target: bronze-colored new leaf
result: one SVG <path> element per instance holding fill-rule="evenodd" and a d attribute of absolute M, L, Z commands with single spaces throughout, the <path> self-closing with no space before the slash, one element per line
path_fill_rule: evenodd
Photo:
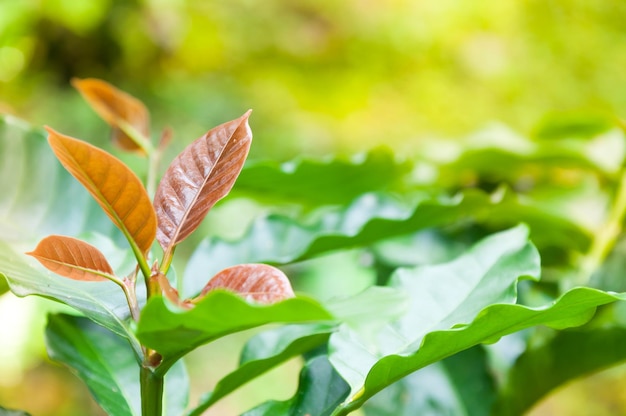
<path fill-rule="evenodd" d="M 120 126 L 120 122 L 124 122 L 133 128 L 145 137 L 149 138 L 149 113 L 147 109 L 141 101 L 104 81 L 96 79 L 79 79 L 73 78 L 71 83 L 81 94 L 91 106 L 113 129 L 112 134 L 113 142 L 121 148 L 125 150 L 136 151 L 142 151 L 142 148 L 126 134 Z"/>
<path fill-rule="evenodd" d="M 230 191 L 243 166 L 250 147 L 252 136 L 248 123 L 249 111 L 241 117 L 214 128 L 191 144 L 175 158 L 162 178 L 155 195 L 154 204 L 158 220 L 157 240 L 166 251 L 182 241 L 195 230 L 215 203 Z"/>
<path fill-rule="evenodd" d="M 77 239 L 69 237 L 56 235 L 51 235 L 40 241 L 35 250 L 26 254 L 33 256 L 45 267 L 52 272 L 71 279 L 85 281 L 102 281 L 108 279 L 102 275 L 114 276 L 114 272 L 104 256 L 97 248 L 87 243 Z"/>
<path fill-rule="evenodd" d="M 85 142 L 61 134 L 48 127 L 49 136 L 48 140 L 55 154 L 61 163 L 92 195 L 116 226 L 121 229 L 133 247 L 137 247 L 142 254 L 146 253 L 151 246 L 156 234 L 156 216 L 148 195 L 139 178 L 122 162 L 108 153 Z"/>
<path fill-rule="evenodd" d="M 208 283 L 203 290 L 199 298 L 201 298 L 209 292 L 219 288 L 229 290 L 237 293 L 249 300 L 264 303 L 273 303 L 287 298 L 294 297 L 294 292 L 288 279 L 282 271 L 272 266 L 261 264 L 244 264 L 227 268 L 217 273 Z"/>

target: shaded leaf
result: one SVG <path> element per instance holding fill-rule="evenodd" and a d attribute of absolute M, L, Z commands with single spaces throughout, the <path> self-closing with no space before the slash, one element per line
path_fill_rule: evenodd
<path fill-rule="evenodd" d="M 367 246 L 392 237 L 413 233 L 422 229 L 466 223 L 472 221 L 497 229 L 509 227 L 522 221 L 528 224 L 533 231 L 532 240 L 541 247 L 557 245 L 577 250 L 584 250 L 589 243 L 589 234 L 577 225 L 565 219 L 552 215 L 518 200 L 516 196 L 506 192 L 491 195 L 478 190 L 468 190 L 453 197 L 442 196 L 435 198 L 425 195 L 419 196 L 407 202 L 386 194 L 366 194 L 354 201 L 350 206 L 324 212 L 316 222 L 305 225 L 285 216 L 272 215 L 256 220 L 243 237 L 236 241 L 228 241 L 214 237 L 204 239 L 193 254 L 188 263 L 183 284 L 183 293 L 188 297 L 199 293 L 205 283 L 202 277 L 233 265 L 245 263 L 259 263 L 282 264 L 308 259 L 323 253 L 350 248 Z"/>
<path fill-rule="evenodd" d="M 48 128 L 49 135 L 48 140 L 55 154 L 63 165 L 90 193 L 117 227 L 123 232 L 133 248 L 138 248 L 139 254 L 144 254 L 150 249 L 156 233 L 156 218 L 154 210 L 146 191 L 138 177 L 121 161 L 102 150 L 82 141 L 58 133 Z"/>
<path fill-rule="evenodd" d="M 107 218 L 101 214 L 101 210 L 93 199 L 87 194 L 79 183 L 60 165 L 49 147 L 43 130 L 30 128 L 26 123 L 7 115 L 0 115 L 0 188 L 2 192 L 0 199 L 0 240 L 17 244 L 23 243 L 24 250 L 30 248 L 46 235 L 52 234 L 77 235 L 86 229 L 109 235 L 117 235 L 115 228 Z"/>
<path fill-rule="evenodd" d="M 327 356 L 318 356 L 307 362 L 300 375 L 298 390 L 294 397 L 284 402 L 276 401 L 269 401 L 243 414 L 242 416 L 261 416 L 270 415 L 293 416 L 303 415 L 314 416 L 328 416 L 347 395 L 350 388 L 329 363 Z"/>
<path fill-rule="evenodd" d="M 364 154 L 355 155 L 349 159 L 338 157 L 330 159 L 299 159 L 280 164 L 272 161 L 254 162 L 246 164 L 241 173 L 233 190 L 235 194 L 253 197 L 257 201 L 265 201 L 272 204 L 280 202 L 292 204 L 297 203 L 311 206 L 329 204 L 347 204 L 362 194 L 375 191 L 389 191 L 401 189 L 405 178 L 413 167 L 410 161 L 398 161 L 390 148 L 377 148 Z"/>
<path fill-rule="evenodd" d="M 241 356 L 240 365 L 237 369 L 224 377 L 216 385 L 214 391 L 203 397 L 199 405 L 189 413 L 189 416 L 199 416 L 214 403 L 248 382 L 260 375 L 293 357 L 300 355 L 326 343 L 330 334 L 337 325 L 333 323 L 288 325 L 271 330 L 265 331 L 252 338 L 245 346 Z"/>
<path fill-rule="evenodd" d="M 323 307 L 313 300 L 302 297 L 291 298 L 271 305 L 255 305 L 248 303 L 236 294 L 218 290 L 210 292 L 190 310 L 177 310 L 160 296 L 151 298 L 141 312 L 141 316 L 137 326 L 136 335 L 143 344 L 157 351 L 165 358 L 160 368 L 164 371 L 174 362 L 190 351 L 201 345 L 232 333 L 271 323 L 292 323 L 331 320 L 331 316 Z"/>
<path fill-rule="evenodd" d="M 77 89 L 94 110 L 113 128 L 112 135 L 113 142 L 124 150 L 141 151 L 142 147 L 124 132 L 120 124 L 125 123 L 134 129 L 146 138 L 149 138 L 149 115 L 148 111 L 141 101 L 120 90 L 108 83 L 98 79 L 79 79 L 75 78 L 71 81 L 73 86 Z"/>
<path fill-rule="evenodd" d="M 483 348 L 477 346 L 461 352 L 424 368 L 389 386 L 366 402 L 363 409 L 365 414 L 369 416 L 412 416 L 416 415 L 425 416 L 457 415 L 488 416 L 495 398 L 495 384 L 493 376 L 490 372 L 487 363 L 486 354 Z"/>
<path fill-rule="evenodd" d="M 158 187 L 154 200 L 154 205 L 158 218 L 157 239 L 165 251 L 179 243 L 195 230 L 215 203 L 228 194 L 239 174 L 249 151 L 252 135 L 248 122 L 250 110 L 238 119 L 223 124 L 212 129 L 203 136 L 192 143 L 180 154 L 176 157 L 167 170 Z"/>
<path fill-rule="evenodd" d="M 262 303 L 272 303 L 295 296 L 289 280 L 285 274 L 280 270 L 274 267 L 262 264 L 244 264 L 235 266 L 222 270 L 211 279 L 202 291 L 200 297 L 215 289 L 219 288 L 229 290 L 241 295 L 248 301 L 256 301 Z"/>
<path fill-rule="evenodd" d="M 49 315 L 46 331 L 46 344 L 50 358 L 63 363 L 69 367 L 84 381 L 94 397 L 107 414 L 119 416 L 141 416 L 141 400 L 139 374 L 140 370 L 137 360 L 126 340 L 95 324 L 88 319 L 64 314 Z M 164 415 L 181 415 L 187 404 L 189 388 L 188 378 L 184 367 L 181 363 L 170 370 L 165 379 L 164 394 Z"/>
<path fill-rule="evenodd" d="M 626 360 L 626 332 L 625 328 L 613 327 L 615 328 L 602 328 L 571 330 L 559 332 L 550 340 L 538 346 L 530 347 L 520 355 L 507 375 L 506 382 L 501 389 L 494 407 L 492 414 L 506 416 L 520 415 L 527 411 L 553 389 L 581 376 L 601 370 Z"/>
<path fill-rule="evenodd" d="M 101 281 L 113 278 L 114 272 L 104 256 L 96 247 L 77 239 L 63 236 L 54 235 L 45 238 L 38 244 L 35 250 L 26 254 L 33 256 L 45 267 L 56 274 L 76 280 L 91 281 Z"/>
<path fill-rule="evenodd" d="M 0 415 L 5 416 L 30 416 L 30 414 L 24 411 L 11 409 L 7 409 L 1 406 L 0 407 Z"/>

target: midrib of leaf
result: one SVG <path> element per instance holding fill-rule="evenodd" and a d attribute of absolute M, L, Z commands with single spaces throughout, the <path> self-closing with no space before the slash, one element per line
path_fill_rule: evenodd
<path fill-rule="evenodd" d="M 115 387 L 117 387 L 117 391 L 124 397 L 125 403 L 130 411 L 131 414 L 134 414 L 132 407 L 130 404 L 132 402 L 130 397 L 128 395 L 127 389 L 119 381 L 114 375 L 116 374 L 112 367 L 111 367 L 107 361 L 102 359 L 101 352 L 94 348 L 92 341 L 85 337 L 83 332 L 79 331 L 71 330 L 76 334 L 80 334 L 80 340 L 82 341 L 82 345 L 87 347 L 93 354 L 93 355 L 97 357 L 97 361 L 110 377 L 110 379 L 114 384 Z M 65 322 L 62 324 L 67 327 L 69 325 Z M 89 360 L 92 362 L 94 360 Z"/>
<path fill-rule="evenodd" d="M 175 230 L 175 233 L 170 240 L 168 249 L 175 246 L 177 243 L 178 237 L 183 229 L 188 217 L 195 206 L 207 183 L 211 177 L 215 169 L 219 164 L 226 149 L 230 143 L 233 136 L 240 126 L 240 123 L 229 137 L 226 143 L 220 151 L 215 163 L 213 165 L 207 175 L 203 175 L 204 177 L 198 192 L 196 192 L 191 201 L 186 208 L 180 220 L 179 225 Z M 202 172 L 202 165 L 199 165 L 195 152 L 191 152 L 194 157 L 195 166 L 198 171 Z M 181 172 L 188 178 L 186 171 Z"/>

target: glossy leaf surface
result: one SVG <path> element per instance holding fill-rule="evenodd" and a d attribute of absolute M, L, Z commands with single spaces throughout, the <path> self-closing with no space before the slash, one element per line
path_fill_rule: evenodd
<path fill-rule="evenodd" d="M 137 144 L 133 139 L 126 134 L 120 126 L 120 123 L 125 123 L 147 138 L 149 137 L 149 115 L 148 111 L 141 101 L 122 91 L 104 81 L 96 79 L 78 79 L 74 78 L 71 83 L 81 94 L 90 105 L 113 129 L 112 134 L 113 142 L 121 148 L 126 150 L 137 151 L 142 150 L 141 146 Z"/>
<path fill-rule="evenodd" d="M 223 270 L 218 273 L 210 280 L 201 293 L 202 296 L 211 291 L 219 288 L 232 291 L 240 295 L 249 301 L 254 301 L 262 303 L 274 303 L 281 300 L 295 296 L 289 280 L 285 274 L 280 270 L 274 267 L 262 264 L 245 264 L 231 267 Z"/>
<path fill-rule="evenodd" d="M 123 162 L 102 150 L 82 141 L 58 133 L 49 128 L 48 140 L 57 157 L 63 165 L 90 193 L 117 227 L 121 230 L 132 245 L 138 247 L 141 253 L 146 253 L 151 246 L 156 234 L 156 217 L 147 193 L 140 180 Z"/>
<path fill-rule="evenodd" d="M 108 279 L 103 275 L 114 276 L 114 272 L 105 257 L 96 247 L 77 239 L 63 236 L 54 235 L 45 238 L 38 244 L 35 250 L 26 254 L 33 256 L 45 267 L 56 274 L 76 280 L 89 281 L 102 281 Z"/>
<path fill-rule="evenodd" d="M 355 369 L 359 364 L 369 366 L 370 355 L 364 351 L 362 346 L 355 349 L 355 340 L 348 338 L 346 332 L 336 339 L 332 350 L 337 351 L 352 352 L 352 380 L 356 380 L 359 374 L 364 374 L 364 384 L 359 396 L 355 396 L 338 411 L 336 415 L 343 415 L 361 406 L 370 397 L 392 383 L 411 373 L 437 361 L 481 343 L 490 343 L 505 335 L 538 325 L 544 325 L 559 329 L 582 325 L 592 317 L 599 306 L 626 299 L 623 294 L 615 294 L 587 288 L 576 288 L 566 293 L 552 304 L 544 307 L 533 308 L 511 304 L 497 304 L 489 306 L 482 310 L 470 324 L 446 330 L 438 330 L 427 334 L 416 351 L 389 355 L 374 362 L 369 371 L 362 373 Z"/>
<path fill-rule="evenodd" d="M 154 205 L 158 218 L 158 226 L 157 239 L 165 251 L 182 241 L 197 228 L 208 212 L 216 202 L 228 194 L 239 174 L 248 154 L 252 138 L 252 134 L 248 124 L 249 111 L 238 119 L 223 124 L 212 129 L 203 136 L 192 143 L 171 163 L 158 186 L 154 201 Z"/>
<path fill-rule="evenodd" d="M 203 344 L 232 333 L 271 323 L 292 323 L 331 320 L 331 315 L 320 305 L 311 299 L 299 297 L 289 299 L 270 305 L 252 305 L 237 295 L 224 291 L 216 290 L 209 293 L 190 310 L 178 310 L 161 297 L 151 298 L 142 311 L 136 333 L 140 341 L 145 345 L 159 352 L 165 358 L 162 367 L 166 368 L 186 353 Z"/>
<path fill-rule="evenodd" d="M 246 345 L 242 354 L 239 367 L 220 380 L 213 391 L 202 398 L 200 403 L 188 416 L 199 416 L 214 403 L 243 385 L 260 375 L 293 357 L 303 354 L 326 343 L 331 332 L 336 328 L 336 324 L 330 323 L 289 325 L 262 332 L 251 339 Z"/>
<path fill-rule="evenodd" d="M 263 416 L 268 415 L 295 416 L 299 415 L 322 416 L 329 416 L 339 403 L 345 398 L 349 391 L 349 387 L 333 368 L 329 362 L 328 357 L 322 355 L 314 358 L 307 362 L 300 375 L 298 390 L 294 397 L 286 401 L 269 401 L 243 414 L 243 416 Z"/>
<path fill-rule="evenodd" d="M 141 401 L 139 375 L 139 366 L 135 355 L 126 340 L 97 325 L 85 318 L 62 314 L 56 314 L 49 317 L 46 333 L 46 341 L 49 355 L 52 359 L 63 363 L 74 370 L 86 384 L 97 401 L 108 414 L 119 416 L 141 416 Z M 181 363 L 170 370 L 165 379 L 164 406 L 164 415 L 180 415 L 186 407 L 189 389 L 188 378 L 184 367 Z"/>

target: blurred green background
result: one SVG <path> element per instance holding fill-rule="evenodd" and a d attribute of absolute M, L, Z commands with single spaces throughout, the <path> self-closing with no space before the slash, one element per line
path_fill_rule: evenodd
<path fill-rule="evenodd" d="M 64 133 L 96 143 L 107 144 L 110 131 L 69 84 L 71 77 L 97 77 L 108 81 L 144 101 L 151 110 L 155 135 L 166 126 L 174 128 L 173 154 L 214 126 L 254 108 L 251 122 L 255 138 L 250 157 L 286 160 L 297 156 L 359 152 L 384 143 L 401 153 L 412 154 L 423 139 L 461 137 L 494 121 L 503 122 L 526 135 L 548 113 L 584 114 L 603 117 L 626 116 L 626 2 L 571 0 L 486 1 L 366 0 L 234 0 L 219 2 L 196 0 L 0 0 L 0 111 L 16 115 L 37 126 L 47 124 Z M 45 364 L 40 309 L 50 307 L 38 300 L 18 300 L 8 295 L 0 298 L 0 405 L 23 407 L 38 415 L 98 414 L 81 384 L 62 368 Z M 232 414 L 270 397 L 286 398 L 294 391 L 298 368 L 297 362 L 269 375 L 214 410 L 215 414 Z M 193 353 L 192 362 L 227 368 L 235 365 L 238 346 L 245 337 L 236 337 Z M 200 366 L 192 367 L 196 395 L 211 389 L 212 380 L 206 379 Z M 573 387 L 562 403 L 582 395 L 595 381 Z M 12 317 L 17 309 L 33 327 L 17 328 Z M 610 398 L 603 397 L 594 414 L 617 414 L 603 408 Z M 554 401 L 535 414 L 556 414 Z M 231 351 L 228 358 L 213 359 L 217 351 Z M 34 400 L 32 391 L 47 392 Z M 613 380 L 614 372 L 599 376 Z M 612 400 L 623 400 L 616 391 Z"/>

